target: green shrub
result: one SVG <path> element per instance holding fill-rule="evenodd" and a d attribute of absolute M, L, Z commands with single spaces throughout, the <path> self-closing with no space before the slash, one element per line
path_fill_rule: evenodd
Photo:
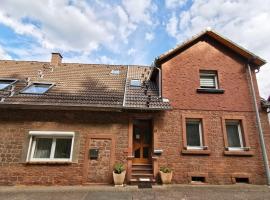
<path fill-rule="evenodd" d="M 164 173 L 168 173 L 172 172 L 172 169 L 168 167 L 163 167 L 165 166 L 161 167 L 160 166 L 160 171 Z"/>
<path fill-rule="evenodd" d="M 120 174 L 124 171 L 125 171 L 124 165 L 121 163 L 116 163 L 114 166 L 114 173 L 119 174 Z"/>

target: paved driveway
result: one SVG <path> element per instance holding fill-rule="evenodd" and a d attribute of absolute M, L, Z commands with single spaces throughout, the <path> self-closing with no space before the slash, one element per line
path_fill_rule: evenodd
<path fill-rule="evenodd" d="M 72 200 L 124 200 L 169 200 L 173 199 L 182 200 L 230 200 L 234 199 L 239 200 L 255 199 L 260 199 L 270 200 L 270 188 L 266 186 L 242 185 L 218 186 L 212 186 L 206 185 L 202 186 L 184 185 L 172 185 L 168 186 L 156 186 L 152 189 L 139 189 L 135 186 L 130 186 L 122 188 L 115 188 L 111 186 L 73 186 L 64 187 L 60 186 L 50 187 L 28 186 L 4 187 L 0 187 L 0 200 Z"/>

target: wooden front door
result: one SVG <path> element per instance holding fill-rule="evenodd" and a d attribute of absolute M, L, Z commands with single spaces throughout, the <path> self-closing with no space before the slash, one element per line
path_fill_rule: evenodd
<path fill-rule="evenodd" d="M 136 163 L 151 163 L 152 149 L 152 130 L 151 121 L 149 120 L 134 120 L 133 125 L 133 152 L 134 158 L 133 162 Z"/>

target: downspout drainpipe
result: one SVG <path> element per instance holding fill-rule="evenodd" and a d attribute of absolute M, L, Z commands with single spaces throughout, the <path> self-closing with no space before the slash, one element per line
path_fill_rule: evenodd
<path fill-rule="evenodd" d="M 252 75 L 251 70 L 250 64 L 248 61 L 247 65 L 249 78 L 250 79 L 251 91 L 252 93 L 254 106 L 256 114 L 257 127 L 259 132 L 259 136 L 261 149 L 263 157 L 264 164 L 267 180 L 267 184 L 270 185 L 270 175 L 269 164 L 265 142 L 263 134 L 263 130 L 262 128 L 261 121 L 258 108 L 257 100 L 254 87 Z"/>

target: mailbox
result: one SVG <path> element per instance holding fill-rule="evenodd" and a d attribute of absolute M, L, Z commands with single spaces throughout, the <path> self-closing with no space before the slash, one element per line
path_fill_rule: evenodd
<path fill-rule="evenodd" d="M 155 149 L 154 152 L 155 155 L 161 155 L 163 152 L 163 150 L 159 149 Z"/>
<path fill-rule="evenodd" d="M 92 148 L 94 149 L 90 149 L 89 152 L 89 158 L 92 159 L 98 159 L 99 150 L 96 148 Z"/>

